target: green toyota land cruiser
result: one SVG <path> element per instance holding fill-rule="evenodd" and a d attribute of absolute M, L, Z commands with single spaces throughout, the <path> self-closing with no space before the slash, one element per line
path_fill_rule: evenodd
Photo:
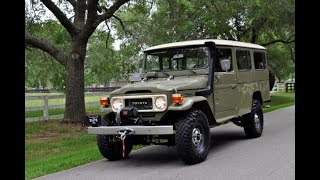
<path fill-rule="evenodd" d="M 144 49 L 144 62 L 141 82 L 127 85 L 113 91 L 107 96 L 101 98 L 101 114 L 87 117 L 86 122 L 89 126 L 88 133 L 97 135 L 97 142 L 101 155 L 110 160 L 119 160 L 127 157 L 132 149 L 133 145 L 141 144 L 146 145 L 153 144 L 174 146 L 182 160 L 192 164 L 204 161 L 208 155 L 210 144 L 210 128 L 232 122 L 237 125 L 243 127 L 248 138 L 256 138 L 261 136 L 264 124 L 262 106 L 263 102 L 270 100 L 270 94 L 269 71 L 267 67 L 266 49 L 260 45 L 227 40 L 205 39 L 201 40 L 185 41 L 159 45 Z"/>

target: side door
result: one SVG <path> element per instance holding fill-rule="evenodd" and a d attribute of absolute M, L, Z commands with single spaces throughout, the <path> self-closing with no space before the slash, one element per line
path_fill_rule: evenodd
<path fill-rule="evenodd" d="M 252 96 L 255 86 L 254 87 L 255 83 L 253 72 L 252 61 L 252 54 L 249 49 L 241 48 L 237 48 L 236 51 L 237 70 L 238 90 L 238 97 L 237 101 L 239 102 L 238 107 L 238 115 L 242 115 L 247 113 L 251 111 Z"/>
<path fill-rule="evenodd" d="M 233 114 L 227 113 L 234 110 L 235 110 L 237 106 L 237 83 L 236 74 L 234 70 L 234 60 L 232 54 L 232 48 L 230 47 L 217 47 L 216 52 L 217 54 L 215 63 L 214 82 L 214 100 L 216 117 L 217 119 L 224 118 Z M 220 62 L 225 59 L 229 59 L 230 61 L 230 68 L 227 72 L 222 70 Z"/>

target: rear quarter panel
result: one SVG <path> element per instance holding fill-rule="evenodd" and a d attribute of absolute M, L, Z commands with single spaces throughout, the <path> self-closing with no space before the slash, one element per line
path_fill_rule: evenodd
<path fill-rule="evenodd" d="M 247 71 L 239 71 L 237 65 L 235 64 L 237 74 L 238 88 L 238 111 L 237 116 L 241 116 L 250 112 L 251 112 L 251 108 L 253 96 L 254 91 L 255 92 L 261 92 L 262 100 L 266 101 L 270 99 L 269 83 L 269 74 L 268 69 L 260 70 L 256 70 L 254 64 L 254 59 L 253 52 L 255 51 L 259 51 L 266 52 L 262 50 L 258 50 L 250 49 L 250 58 L 252 67 L 251 70 Z M 244 50 L 242 48 L 235 48 L 235 50 L 240 49 Z"/>

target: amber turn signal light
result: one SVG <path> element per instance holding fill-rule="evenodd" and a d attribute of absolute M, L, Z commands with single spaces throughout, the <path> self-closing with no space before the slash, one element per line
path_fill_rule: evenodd
<path fill-rule="evenodd" d="M 184 98 L 181 94 L 173 94 L 172 97 L 172 103 L 179 104 L 181 104 L 183 102 Z"/>
<path fill-rule="evenodd" d="M 100 104 L 104 106 L 108 106 L 109 104 L 108 98 L 103 97 L 103 98 L 100 99 Z"/>

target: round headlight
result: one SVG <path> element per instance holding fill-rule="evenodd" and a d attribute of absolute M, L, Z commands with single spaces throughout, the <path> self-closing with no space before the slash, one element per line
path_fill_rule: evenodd
<path fill-rule="evenodd" d="M 157 99 L 156 97 L 155 104 L 155 105 L 158 109 L 162 110 L 166 107 L 167 103 L 164 97 L 158 97 Z"/>
<path fill-rule="evenodd" d="M 115 99 L 113 99 L 112 104 L 113 109 L 118 110 L 120 108 L 122 108 L 122 103 L 121 99 L 117 98 Z"/>

